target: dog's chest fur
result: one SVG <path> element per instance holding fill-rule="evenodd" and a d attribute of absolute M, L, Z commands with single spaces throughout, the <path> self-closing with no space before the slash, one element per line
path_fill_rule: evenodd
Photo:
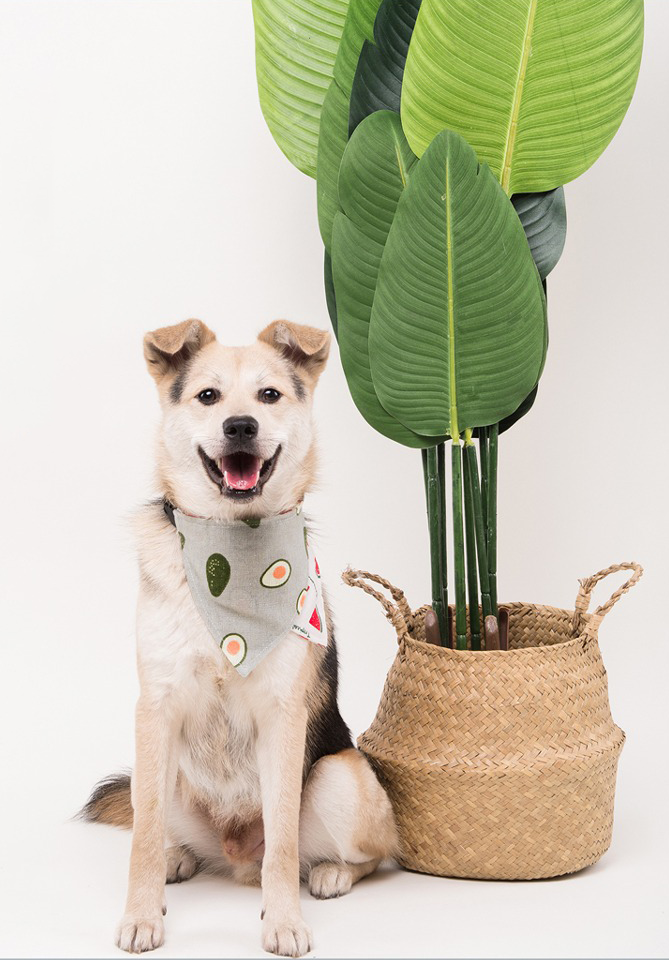
<path fill-rule="evenodd" d="M 243 820 L 256 816 L 261 806 L 255 747 L 256 732 L 260 724 L 271 724 L 276 711 L 287 698 L 300 671 L 305 668 L 305 658 L 317 656 L 314 646 L 289 633 L 246 678 L 240 677 L 218 649 L 200 618 L 187 585 L 177 537 L 155 504 L 143 508 L 137 519 L 141 584 L 138 608 L 138 658 L 141 683 L 156 695 L 171 699 L 180 718 L 179 747 L 179 775 L 184 799 L 206 810 L 212 820 L 222 823 L 232 816 Z"/>

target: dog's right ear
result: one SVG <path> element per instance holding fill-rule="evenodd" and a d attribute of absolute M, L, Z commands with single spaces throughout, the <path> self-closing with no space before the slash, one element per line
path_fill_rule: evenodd
<path fill-rule="evenodd" d="M 216 339 L 215 335 L 201 320 L 191 319 L 178 324 L 161 328 L 146 334 L 144 338 L 144 355 L 149 371 L 160 387 L 166 378 L 175 376 L 182 372 L 189 361 L 199 350 Z"/>

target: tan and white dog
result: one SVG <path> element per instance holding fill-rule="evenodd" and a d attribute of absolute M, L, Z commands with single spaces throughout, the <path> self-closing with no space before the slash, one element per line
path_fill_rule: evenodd
<path fill-rule="evenodd" d="M 317 456 L 312 414 L 312 395 L 329 353 L 329 333 L 279 320 L 265 328 L 251 347 L 224 347 L 201 321 L 192 320 L 146 334 L 144 356 L 158 387 L 162 413 L 158 442 L 157 476 L 164 498 L 144 506 L 135 520 L 141 573 L 137 620 L 138 665 L 141 690 L 136 712 L 136 760 L 133 775 L 112 777 L 97 786 L 82 813 L 86 819 L 133 828 L 127 907 L 117 933 L 117 945 L 130 952 L 148 951 L 163 944 L 164 884 L 188 879 L 200 868 L 226 872 L 243 881 L 262 884 L 262 945 L 268 952 L 297 957 L 311 950 L 311 932 L 300 914 L 299 878 L 307 878 L 312 895 L 319 898 L 339 897 L 396 850 L 397 836 L 389 800 L 364 757 L 354 747 L 337 705 L 337 653 L 330 615 L 328 647 L 306 642 L 288 632 L 246 679 L 238 674 L 214 643 L 196 609 L 186 578 L 178 541 L 164 508 L 165 501 L 194 516 L 222 520 L 272 517 L 297 507 L 314 481 Z"/>

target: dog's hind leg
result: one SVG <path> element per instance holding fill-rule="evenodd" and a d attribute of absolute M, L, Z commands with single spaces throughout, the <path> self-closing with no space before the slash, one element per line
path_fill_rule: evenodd
<path fill-rule="evenodd" d="M 361 864 L 341 863 L 326 861 L 314 865 L 309 872 L 309 889 L 312 896 L 317 899 L 330 899 L 342 896 L 349 892 L 356 882 L 376 870 L 381 861 L 377 858 Z"/>
<path fill-rule="evenodd" d="M 337 897 L 349 892 L 353 884 L 376 869 L 381 860 L 391 857 L 397 852 L 397 831 L 389 800 L 364 756 L 352 748 L 322 758 L 312 767 L 303 791 L 300 824 L 300 857 L 303 873 L 308 876 L 311 895 L 323 899 Z"/>
<path fill-rule="evenodd" d="M 199 870 L 199 863 L 194 853 L 187 846 L 181 845 L 168 847 L 165 852 L 166 862 L 166 884 L 179 883 L 190 879 Z"/>

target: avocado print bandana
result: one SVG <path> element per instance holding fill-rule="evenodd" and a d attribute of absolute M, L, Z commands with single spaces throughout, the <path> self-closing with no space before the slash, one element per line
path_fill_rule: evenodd
<path fill-rule="evenodd" d="M 307 536 L 304 516 L 299 508 L 286 514 L 260 520 L 223 522 L 194 517 L 173 509 L 174 522 L 181 544 L 186 578 L 197 609 L 212 636 L 230 662 L 242 676 L 247 676 L 288 632 L 321 645 L 327 645 L 327 629 L 324 612 L 320 571 Z"/>

